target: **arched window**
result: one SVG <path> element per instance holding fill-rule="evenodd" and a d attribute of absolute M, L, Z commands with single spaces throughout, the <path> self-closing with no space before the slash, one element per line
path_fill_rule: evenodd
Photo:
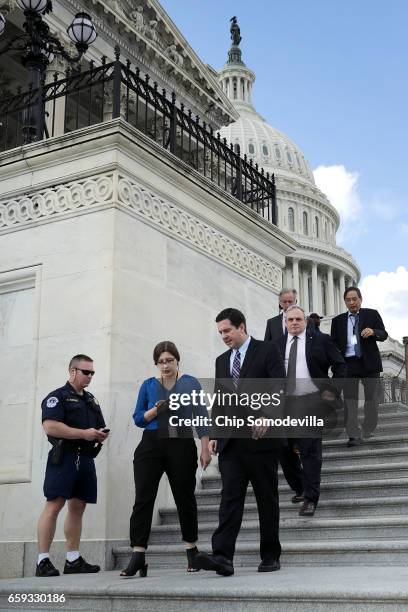
<path fill-rule="evenodd" d="M 251 142 L 248 146 L 248 151 L 250 155 L 253 155 L 255 152 L 255 148 L 253 144 Z"/>
<path fill-rule="evenodd" d="M 239 143 L 235 143 L 234 146 L 234 151 L 238 156 L 240 153 L 240 147 Z"/>
<path fill-rule="evenodd" d="M 233 80 L 233 99 L 237 99 L 237 80 L 235 77 Z"/>
<path fill-rule="evenodd" d="M 309 234 L 308 227 L 308 214 L 305 212 L 303 212 L 303 232 L 306 236 Z"/>
<path fill-rule="evenodd" d="M 275 154 L 278 161 L 281 160 L 281 152 L 278 145 L 275 145 Z"/>
<path fill-rule="evenodd" d="M 325 224 L 324 237 L 327 242 L 328 239 L 328 228 L 327 221 L 325 221 Z"/>
<path fill-rule="evenodd" d="M 315 229 L 316 237 L 319 238 L 319 219 L 316 215 L 315 220 Z"/>
<path fill-rule="evenodd" d="M 265 144 L 263 144 L 262 148 L 262 152 L 264 156 L 268 156 L 269 155 L 269 151 L 267 145 Z"/>
<path fill-rule="evenodd" d="M 289 150 L 287 150 L 287 158 L 290 165 L 291 163 L 292 165 L 293 161 L 291 154 Z"/>
<path fill-rule="evenodd" d="M 288 229 L 293 232 L 295 231 L 294 214 L 294 210 L 291 206 L 288 210 Z"/>

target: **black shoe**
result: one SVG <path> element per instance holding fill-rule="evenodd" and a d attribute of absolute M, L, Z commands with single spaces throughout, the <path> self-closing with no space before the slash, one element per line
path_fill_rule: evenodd
<path fill-rule="evenodd" d="M 316 504 L 312 501 L 308 500 L 305 500 L 299 512 L 299 516 L 314 516 L 316 508 Z"/>
<path fill-rule="evenodd" d="M 272 560 L 264 559 L 260 564 L 258 567 L 258 572 L 270 572 L 280 570 L 280 564 L 279 560 Z"/>
<path fill-rule="evenodd" d="M 96 573 L 100 571 L 100 565 L 92 565 L 88 563 L 84 560 L 82 556 L 79 556 L 79 558 L 72 562 L 66 561 L 65 564 L 63 574 L 73 574 L 92 573 Z"/>
<path fill-rule="evenodd" d="M 350 438 L 347 443 L 347 447 L 354 447 L 362 444 L 362 441 L 360 437 L 356 438 Z"/>
<path fill-rule="evenodd" d="M 40 562 L 36 567 L 36 572 L 35 577 L 48 577 L 59 576 L 60 574 L 59 570 L 55 568 L 49 558 L 47 557 Z"/>
<path fill-rule="evenodd" d="M 127 567 L 120 573 L 120 576 L 127 577 L 135 576 L 138 571 L 140 577 L 147 577 L 147 572 L 148 566 L 145 562 L 145 552 L 135 551 L 132 555 Z"/>
<path fill-rule="evenodd" d="M 187 572 L 190 573 L 196 572 L 200 570 L 200 568 L 199 567 L 195 567 L 195 560 L 197 556 L 199 553 L 198 549 L 195 545 L 195 547 L 190 549 L 186 549 L 187 559 L 188 563 Z"/>
<path fill-rule="evenodd" d="M 291 499 L 292 503 L 297 503 L 304 502 L 305 498 L 304 497 L 304 493 L 302 492 L 300 493 L 296 493 Z"/>
<path fill-rule="evenodd" d="M 225 576 L 229 576 L 234 574 L 234 569 L 231 561 L 223 556 L 221 555 L 213 555 L 206 553 L 198 553 L 195 558 L 194 563 L 194 568 L 210 571 L 215 571 L 219 575 Z"/>

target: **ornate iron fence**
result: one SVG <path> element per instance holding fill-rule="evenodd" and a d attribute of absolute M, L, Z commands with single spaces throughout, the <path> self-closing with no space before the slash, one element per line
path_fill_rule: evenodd
<path fill-rule="evenodd" d="M 32 110 L 35 105 L 41 105 L 45 118 L 45 138 L 73 131 L 111 119 L 120 117 L 216 184 L 271 222 L 276 225 L 276 191 L 274 178 L 241 155 L 238 146 L 236 150 L 209 127 L 182 104 L 177 105 L 175 93 L 168 94 L 163 88 L 160 92 L 157 83 L 152 83 L 148 74 L 143 79 L 138 68 L 133 70 L 129 61 L 125 64 L 120 61 L 119 48 L 115 48 L 115 61 L 108 63 L 104 57 L 99 67 L 90 62 L 88 71 L 70 70 L 62 80 L 56 73 L 52 82 L 44 85 L 42 91 L 36 90 L 21 92 L 0 101 L 0 151 L 17 147 L 27 142 L 35 115 Z"/>

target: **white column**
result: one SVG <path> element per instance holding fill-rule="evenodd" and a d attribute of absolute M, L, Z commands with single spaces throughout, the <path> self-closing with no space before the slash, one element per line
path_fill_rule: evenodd
<path fill-rule="evenodd" d="M 291 267 L 290 260 L 286 260 L 285 277 L 285 288 L 292 288 L 293 286 L 293 281 Z"/>
<path fill-rule="evenodd" d="M 318 281 L 317 264 L 316 262 L 312 262 L 312 293 L 313 311 L 319 313 L 317 314 L 321 314 L 319 311 L 319 292 Z"/>
<path fill-rule="evenodd" d="M 340 272 L 339 283 L 339 302 L 340 310 L 344 309 L 343 308 L 343 297 L 345 289 L 345 276 L 344 272 Z"/>
<path fill-rule="evenodd" d="M 309 310 L 308 287 L 308 282 L 309 274 L 308 269 L 304 269 L 303 272 L 303 296 L 302 300 L 301 305 L 308 313 Z"/>
<path fill-rule="evenodd" d="M 334 291 L 333 272 L 333 268 L 330 266 L 328 266 L 327 273 L 327 303 L 328 315 L 331 315 L 335 314 L 335 298 Z"/>
<path fill-rule="evenodd" d="M 293 288 L 295 288 L 299 296 L 299 260 L 295 258 L 293 258 Z"/>

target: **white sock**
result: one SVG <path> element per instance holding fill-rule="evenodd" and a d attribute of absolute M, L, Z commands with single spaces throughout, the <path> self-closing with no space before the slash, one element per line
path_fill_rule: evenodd
<path fill-rule="evenodd" d="M 45 552 L 47 553 L 39 553 L 38 558 L 37 564 L 40 564 L 43 559 L 49 558 L 49 552 Z"/>
<path fill-rule="evenodd" d="M 72 563 L 78 559 L 80 555 L 79 556 L 79 551 L 67 551 L 66 556 L 67 561 Z"/>

